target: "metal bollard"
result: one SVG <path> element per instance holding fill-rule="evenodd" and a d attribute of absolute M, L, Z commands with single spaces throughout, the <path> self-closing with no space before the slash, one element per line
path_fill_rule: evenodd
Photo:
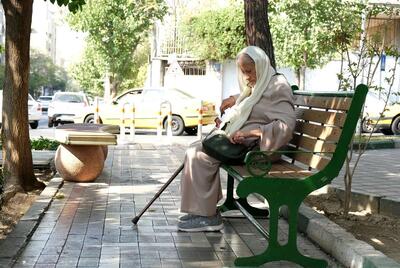
<path fill-rule="evenodd" d="M 160 108 L 158 112 L 158 119 L 157 134 L 158 139 L 161 139 L 162 133 L 162 122 L 163 124 L 162 115 L 162 107 L 160 103 Z"/>
<path fill-rule="evenodd" d="M 124 140 L 125 138 L 125 104 L 122 104 L 120 110 L 121 114 L 120 121 L 120 134 L 121 140 Z"/>
<path fill-rule="evenodd" d="M 203 102 L 201 99 L 199 103 L 200 104 L 198 110 L 198 131 L 197 136 L 201 141 L 202 137 L 202 133 L 203 117 Z"/>
<path fill-rule="evenodd" d="M 94 121 L 97 125 L 98 124 L 100 123 L 99 112 L 99 101 L 98 97 L 95 97 L 94 103 L 95 103 L 94 119 Z"/>
<path fill-rule="evenodd" d="M 135 135 L 135 104 L 133 103 L 131 103 L 131 116 L 130 133 L 130 137 L 131 141 L 134 141 Z"/>
<path fill-rule="evenodd" d="M 164 107 L 162 106 L 166 105 L 168 110 L 167 113 L 167 126 L 166 130 L 167 132 L 167 136 L 170 140 L 172 137 L 172 106 L 170 102 L 168 101 L 163 101 L 165 102 L 161 103 L 161 107 Z"/>

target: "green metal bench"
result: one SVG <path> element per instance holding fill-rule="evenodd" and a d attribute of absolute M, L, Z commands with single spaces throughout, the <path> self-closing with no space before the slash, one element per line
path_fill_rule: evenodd
<path fill-rule="evenodd" d="M 368 89 L 365 85 L 359 85 L 354 92 L 314 92 L 294 91 L 297 122 L 293 138 L 285 151 L 279 151 L 282 155 L 281 160 L 272 164 L 268 161 L 271 152 L 254 151 L 247 154 L 244 166 L 237 166 L 221 165 L 228 174 L 226 202 L 218 208 L 222 211 L 238 209 L 251 221 L 260 233 L 268 239 L 268 245 L 265 251 L 258 255 L 247 257 L 240 257 L 235 260 L 235 266 L 258 266 L 268 262 L 284 260 L 293 262 L 308 268 L 328 266 L 326 261 L 305 256 L 300 253 L 297 247 L 297 227 L 299 206 L 310 193 L 330 183 L 339 173 L 345 160 L 365 99 Z M 282 207 L 286 207 L 288 211 L 288 220 L 289 226 L 287 243 L 283 244 L 278 243 L 278 226 L 279 212 Z M 256 193 L 266 199 L 269 205 L 269 211 L 251 207 L 246 200 L 247 196 Z M 258 223 L 253 216 L 268 216 L 269 212 L 269 232 Z M 233 194 L 235 178 L 239 181 L 236 191 L 239 198 L 235 198 Z"/>

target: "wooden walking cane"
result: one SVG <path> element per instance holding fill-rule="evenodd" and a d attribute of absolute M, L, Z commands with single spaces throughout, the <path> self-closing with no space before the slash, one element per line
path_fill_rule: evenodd
<path fill-rule="evenodd" d="M 144 213 L 161 194 L 169 185 L 183 169 L 184 165 L 184 163 L 182 163 L 169 179 L 156 194 L 152 199 L 152 200 L 148 202 L 148 203 L 137 216 L 132 219 L 132 222 L 136 225 L 139 220 Z"/>

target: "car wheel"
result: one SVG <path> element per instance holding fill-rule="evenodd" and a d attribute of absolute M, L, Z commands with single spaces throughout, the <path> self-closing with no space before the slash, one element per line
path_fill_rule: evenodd
<path fill-rule="evenodd" d="M 56 122 L 55 120 L 54 125 L 56 128 L 59 124 L 59 122 L 57 121 Z"/>
<path fill-rule="evenodd" d="M 393 122 L 392 121 L 391 129 L 394 135 L 400 135 L 400 116 L 398 116 L 398 118 L 397 116 Z"/>
<path fill-rule="evenodd" d="M 367 133 L 368 133 L 376 132 L 376 128 L 374 132 L 374 125 L 369 123 L 369 119 L 368 118 L 364 118 L 362 121 L 361 126 L 362 132 Z"/>
<path fill-rule="evenodd" d="M 171 126 L 172 130 L 172 134 L 175 136 L 180 136 L 184 132 L 185 126 L 184 128 L 184 123 L 181 117 L 176 115 L 173 115 L 172 118 Z M 164 124 L 164 128 L 167 129 L 167 120 L 165 120 Z"/>
<path fill-rule="evenodd" d="M 93 124 L 95 123 L 94 116 L 95 115 L 89 115 L 85 118 L 84 123 Z"/>
<path fill-rule="evenodd" d="M 37 121 L 33 121 L 35 122 L 30 123 L 30 127 L 33 129 L 37 129 L 39 124 L 39 122 Z"/>
<path fill-rule="evenodd" d="M 53 122 L 51 118 L 49 118 L 48 121 L 48 127 L 51 128 L 53 127 Z"/>
<path fill-rule="evenodd" d="M 183 130 L 189 135 L 197 135 L 198 131 L 198 127 L 196 126 L 194 127 L 187 127 Z"/>

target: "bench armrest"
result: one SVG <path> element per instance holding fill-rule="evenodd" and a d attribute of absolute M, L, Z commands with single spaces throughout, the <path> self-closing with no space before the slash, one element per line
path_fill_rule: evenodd
<path fill-rule="evenodd" d="M 273 154 L 287 154 L 292 153 L 296 154 L 299 153 L 312 154 L 316 153 L 333 154 L 333 152 L 316 152 L 296 150 L 277 150 L 273 151 L 251 151 L 246 154 L 245 161 L 246 168 L 249 173 L 253 176 L 265 176 L 270 170 L 272 166 L 272 163 L 269 157 Z"/>

